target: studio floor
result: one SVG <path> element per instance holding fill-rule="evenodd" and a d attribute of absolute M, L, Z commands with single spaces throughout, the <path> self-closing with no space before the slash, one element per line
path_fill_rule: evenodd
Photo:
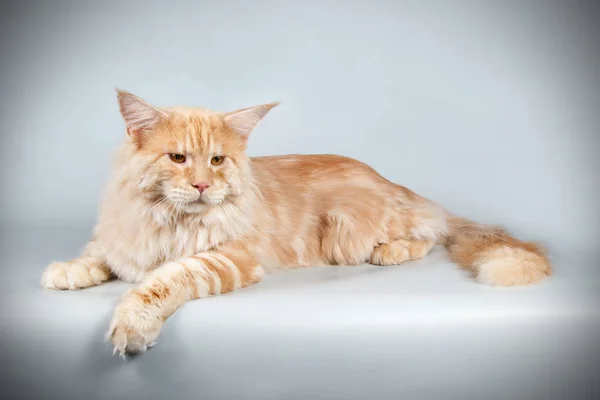
<path fill-rule="evenodd" d="M 443 249 L 436 249 L 427 259 L 394 267 L 359 266 L 303 269 L 269 274 L 262 283 L 232 294 L 191 302 L 168 320 L 156 346 L 147 353 L 123 360 L 115 356 L 103 337 L 117 299 L 130 285 L 118 281 L 81 291 L 59 292 L 43 290 L 37 281 L 48 261 L 74 257 L 88 236 L 88 229 L 72 228 L 15 227 L 3 231 L 0 334 L 0 373 L 2 398 L 78 399 L 123 398 L 166 399 L 172 398 L 223 399 L 557 399 L 600 398 L 598 378 L 600 339 L 600 314 L 597 303 L 600 291 L 598 259 L 589 254 L 554 254 L 555 276 L 540 285 L 515 288 L 494 288 L 479 284 L 449 262 Z"/>

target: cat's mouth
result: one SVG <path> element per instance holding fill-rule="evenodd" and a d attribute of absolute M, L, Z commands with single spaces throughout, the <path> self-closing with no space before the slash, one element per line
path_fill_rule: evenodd
<path fill-rule="evenodd" d="M 190 204 L 196 205 L 201 204 L 206 204 L 206 200 L 201 197 L 198 198 L 187 203 Z"/>
<path fill-rule="evenodd" d="M 218 195 L 209 195 L 205 194 L 198 196 L 182 196 L 178 194 L 176 195 L 172 194 L 168 194 L 165 196 L 169 202 L 182 207 L 195 209 L 199 207 L 204 207 L 213 205 L 217 205 L 221 203 L 225 200 L 226 196 Z"/>
<path fill-rule="evenodd" d="M 217 205 L 223 202 L 224 201 L 224 197 L 219 197 L 211 197 L 201 198 L 199 199 L 200 203 L 200 204 L 209 205 Z"/>
<path fill-rule="evenodd" d="M 222 202 L 224 198 L 218 197 L 217 197 L 200 196 L 200 197 L 194 200 L 187 202 L 187 205 L 192 206 L 205 206 L 216 205 Z"/>

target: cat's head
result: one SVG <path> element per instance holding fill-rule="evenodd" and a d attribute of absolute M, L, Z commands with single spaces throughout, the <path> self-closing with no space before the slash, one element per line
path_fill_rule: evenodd
<path fill-rule="evenodd" d="M 199 212 L 212 205 L 216 205 L 242 193 L 251 184 L 250 163 L 245 153 L 248 137 L 257 124 L 277 103 L 267 104 L 225 113 L 215 112 L 199 108 L 158 108 L 130 93 L 117 90 L 120 110 L 127 127 L 128 154 L 127 167 L 129 181 L 134 182 L 136 191 L 158 204 L 189 213 Z"/>

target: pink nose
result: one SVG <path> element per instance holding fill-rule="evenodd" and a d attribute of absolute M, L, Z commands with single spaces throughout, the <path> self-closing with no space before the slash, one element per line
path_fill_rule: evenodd
<path fill-rule="evenodd" d="M 198 183 L 191 186 L 195 187 L 201 194 L 207 187 L 208 189 L 209 185 L 208 183 Z"/>

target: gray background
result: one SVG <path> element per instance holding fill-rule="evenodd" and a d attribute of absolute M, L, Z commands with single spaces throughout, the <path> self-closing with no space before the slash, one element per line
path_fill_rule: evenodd
<path fill-rule="evenodd" d="M 20 398 L 43 392 L 44 398 L 178 395 L 217 398 L 537 398 L 591 396 L 590 379 L 598 366 L 597 345 L 598 254 L 600 182 L 597 175 L 600 144 L 599 14 L 591 2 L 515 1 L 282 1 L 108 2 L 2 2 L 0 33 L 0 87 L 2 266 L 1 354 L 5 393 Z M 116 283 L 78 293 L 48 293 L 38 288 L 37 278 L 49 260 L 73 258 L 90 234 L 113 150 L 123 138 L 124 128 L 117 108 L 114 85 L 133 92 L 156 105 L 197 105 L 225 111 L 281 99 L 281 103 L 252 135 L 250 154 L 335 153 L 361 159 L 389 178 L 447 206 L 451 211 L 483 222 L 503 224 L 521 236 L 547 243 L 557 269 L 552 281 L 532 288 L 498 290 L 476 285 L 447 262 L 443 252 L 436 251 L 430 259 L 395 269 L 373 267 L 318 269 L 277 274 L 247 291 L 188 305 L 166 325 L 162 346 L 126 364 L 111 359 L 101 339 L 115 301 L 128 285 Z"/>

